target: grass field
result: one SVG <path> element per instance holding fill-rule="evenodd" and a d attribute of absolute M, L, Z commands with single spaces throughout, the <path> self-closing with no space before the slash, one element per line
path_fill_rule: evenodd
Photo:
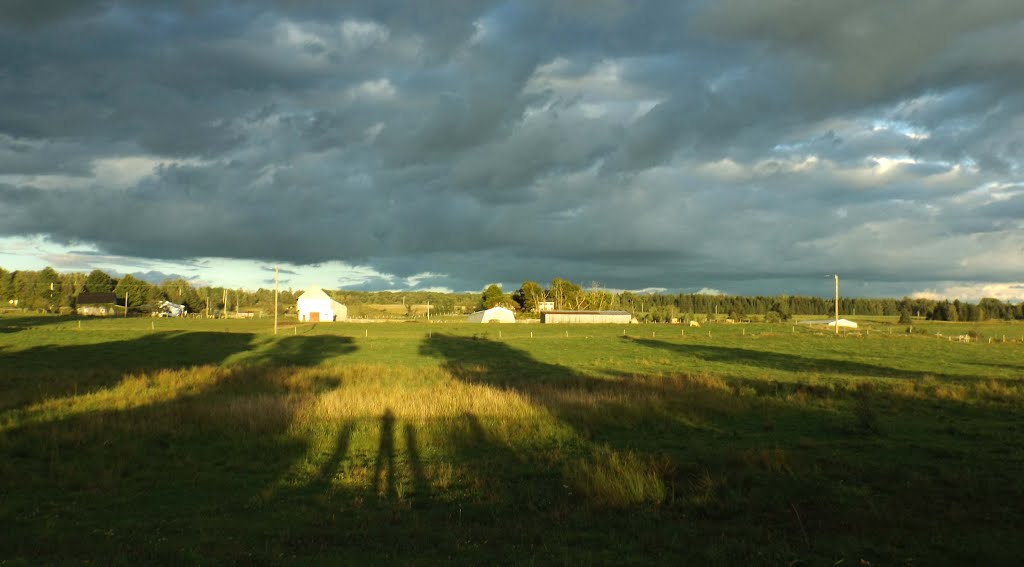
<path fill-rule="evenodd" d="M 0 563 L 488 564 L 672 564 L 858 565 L 1017 564 L 1024 553 L 1019 529 L 1024 513 L 1024 324 L 915 323 L 914 333 L 883 318 L 842 336 L 792 325 L 571 326 L 392 323 L 287 324 L 275 337 L 265 320 L 77 319 L 2 316 L 0 322 L 0 518 L 6 529 L 0 541 Z M 981 339 L 965 345 L 948 338 L 970 332 Z"/>

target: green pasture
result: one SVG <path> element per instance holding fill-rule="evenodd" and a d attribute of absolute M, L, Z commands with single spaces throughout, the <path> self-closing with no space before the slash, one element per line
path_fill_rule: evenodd
<path fill-rule="evenodd" d="M 841 333 L 793 324 L 625 325 L 476 325 L 437 322 L 283 324 L 274 336 L 271 320 L 85 319 L 0 315 L 0 515 L 7 532 L 0 540 L 0 564 L 501 564 L 674 564 L 854 565 L 1015 564 L 1024 554 L 1018 526 L 1024 519 L 1024 325 L 998 322 L 897 324 L 895 319 L 857 318 L 862 328 Z"/>

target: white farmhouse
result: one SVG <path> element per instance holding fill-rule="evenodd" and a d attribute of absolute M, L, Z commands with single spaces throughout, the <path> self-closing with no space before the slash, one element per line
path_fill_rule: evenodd
<path fill-rule="evenodd" d="M 347 319 L 347 307 L 329 297 L 321 288 L 312 287 L 297 298 L 297 305 L 300 322 L 325 322 L 343 320 Z"/>
<path fill-rule="evenodd" d="M 467 322 L 472 323 L 489 323 L 493 322 L 504 323 L 515 323 L 514 313 L 510 310 L 506 308 L 497 306 L 486 310 L 475 312 L 467 316 Z"/>

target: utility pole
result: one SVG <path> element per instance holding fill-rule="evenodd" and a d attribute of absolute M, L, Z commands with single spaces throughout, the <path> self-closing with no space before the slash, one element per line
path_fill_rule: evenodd
<path fill-rule="evenodd" d="M 125 296 L 125 316 L 123 317 L 127 318 L 128 314 L 128 301 L 129 295 L 127 290 L 126 289 Z"/>
<path fill-rule="evenodd" d="M 427 304 L 427 309 L 426 313 L 428 322 L 430 321 L 430 303 L 428 299 Z"/>
<path fill-rule="evenodd" d="M 274 334 L 276 335 L 278 331 L 278 267 L 279 266 L 275 265 L 275 277 L 274 300 Z"/>
<path fill-rule="evenodd" d="M 838 274 L 834 274 L 835 282 L 835 332 L 838 337 L 839 334 L 839 281 Z"/>
<path fill-rule="evenodd" d="M 226 288 L 223 288 L 223 318 L 227 319 L 228 313 L 228 298 Z"/>

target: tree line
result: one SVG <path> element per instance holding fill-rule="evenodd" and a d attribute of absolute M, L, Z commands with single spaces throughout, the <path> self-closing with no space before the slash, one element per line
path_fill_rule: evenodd
<path fill-rule="evenodd" d="M 499 305 L 527 314 L 536 313 L 542 303 L 550 303 L 558 310 L 624 310 L 643 322 L 667 322 L 672 320 L 705 319 L 721 316 L 742 320 L 753 318 L 783 322 L 795 315 L 827 315 L 834 312 L 834 299 L 799 295 L 753 296 L 612 292 L 595 283 L 587 287 L 561 278 L 555 278 L 546 286 L 526 280 L 513 292 L 507 293 L 497 284 L 488 286 L 481 294 L 414 291 L 371 291 L 325 290 L 334 299 L 348 306 L 350 316 L 358 316 L 371 305 L 406 304 L 413 316 L 412 304 L 431 305 L 431 313 L 442 314 L 484 309 Z M 153 284 L 131 275 L 113 277 L 98 269 L 88 273 L 60 273 L 50 267 L 37 271 L 23 270 L 9 271 L 0 267 L 0 306 L 55 313 L 71 313 L 81 292 L 115 293 L 118 305 L 124 305 L 126 294 L 128 310 L 138 312 L 156 311 L 163 300 L 185 305 L 189 312 L 216 315 L 238 311 L 273 314 L 274 290 L 261 288 L 255 291 L 214 286 L 196 286 L 182 278 L 167 279 L 159 284 Z M 916 317 L 945 321 L 971 321 L 1024 319 L 1024 303 L 1013 304 L 986 297 L 977 303 L 917 298 L 840 298 L 841 316 L 900 316 L 902 321 Z M 289 289 L 279 292 L 279 313 L 284 314 L 294 310 L 297 298 L 303 292 Z"/>
<path fill-rule="evenodd" d="M 145 313 L 159 311 L 159 303 L 164 300 L 185 306 L 190 313 L 218 316 L 228 313 L 251 312 L 272 315 L 274 310 L 274 289 L 243 290 L 216 286 L 196 286 L 183 278 L 173 278 L 154 284 L 131 275 L 114 277 L 98 269 L 88 273 L 60 273 L 50 267 L 37 271 L 26 270 L 10 271 L 0 267 L 0 308 L 17 308 L 36 312 L 71 313 L 77 306 L 77 299 L 83 293 L 115 293 L 116 304 L 123 307 L 127 298 L 129 312 Z M 374 313 L 369 306 L 405 303 L 409 306 L 409 315 L 413 315 L 412 305 L 430 305 L 431 313 L 446 314 L 471 309 L 477 294 L 453 294 L 420 291 L 406 292 L 380 292 L 325 290 L 330 296 L 348 307 L 350 316 L 360 316 L 365 312 Z M 304 290 L 281 289 L 278 298 L 278 312 L 283 315 L 294 312 L 298 297 Z"/>
<path fill-rule="evenodd" d="M 259 309 L 268 313 L 273 313 L 273 290 L 251 291 L 214 286 L 197 286 L 182 278 L 167 279 L 159 284 L 153 284 L 129 274 L 118 278 L 97 269 L 89 273 L 59 273 L 50 266 L 38 271 L 23 270 L 9 271 L 0 266 L 0 301 L 5 308 L 16 307 L 32 311 L 56 313 L 67 313 L 76 309 L 78 297 L 83 293 L 115 293 L 117 305 L 126 306 L 129 311 L 140 312 L 158 311 L 160 301 L 168 301 L 185 306 L 192 313 L 220 314 L 227 311 Z M 279 297 L 279 303 L 294 303 L 295 293 L 285 290 Z"/>
<path fill-rule="evenodd" d="M 556 310 L 622 310 L 630 312 L 640 321 L 667 322 L 674 320 L 712 319 L 720 315 L 737 320 L 747 320 L 755 316 L 766 321 L 785 321 L 796 315 L 828 315 L 835 312 L 835 299 L 795 295 L 755 296 L 692 294 L 639 294 L 628 291 L 613 293 L 594 283 L 587 287 L 556 277 L 546 288 L 534 281 L 524 281 L 518 290 L 506 295 L 497 283 L 487 287 L 481 295 L 476 308 L 484 309 L 499 305 L 523 312 L 536 312 L 541 302 L 551 302 Z M 931 320 L 954 321 L 982 321 L 990 319 L 1024 319 L 1024 302 L 1015 305 L 992 298 L 985 298 L 976 303 L 918 298 L 839 298 L 841 316 L 881 316 L 922 317 Z"/>

